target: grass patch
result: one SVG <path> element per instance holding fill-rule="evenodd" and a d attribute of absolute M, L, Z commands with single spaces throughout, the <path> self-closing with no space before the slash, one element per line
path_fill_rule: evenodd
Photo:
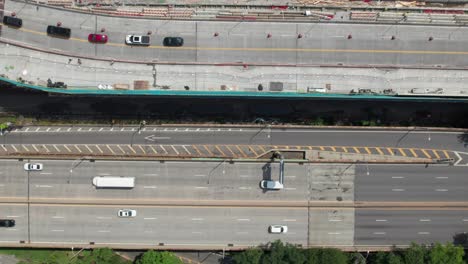
<path fill-rule="evenodd" d="M 75 256 L 78 252 L 78 249 L 73 252 L 66 249 L 61 250 L 57 249 L 0 249 L 0 254 L 5 255 L 14 255 L 20 262 L 17 264 L 88 264 L 92 263 L 101 264 L 131 264 L 132 262 L 122 258 L 113 252 L 113 250 L 106 248 L 101 248 L 103 249 L 87 250 L 81 251 L 79 255 Z"/>
<path fill-rule="evenodd" d="M 67 250 L 57 250 L 35 249 L 0 249 L 0 254 L 7 255 L 14 255 L 20 262 L 18 263 L 36 264 L 49 263 L 49 261 L 53 259 L 60 263 L 65 263 L 63 264 L 72 263 L 76 263 L 68 261 L 72 255 L 71 251 Z"/>

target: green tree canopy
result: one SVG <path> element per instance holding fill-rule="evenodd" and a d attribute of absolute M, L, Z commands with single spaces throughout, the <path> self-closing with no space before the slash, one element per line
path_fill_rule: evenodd
<path fill-rule="evenodd" d="M 183 264 L 183 262 L 176 256 L 173 253 L 165 251 L 156 251 L 150 250 L 146 252 L 140 257 L 140 258 L 136 260 L 135 264 Z"/>
<path fill-rule="evenodd" d="M 325 264 L 329 263 L 340 264 L 347 264 L 348 262 L 348 256 L 343 252 L 337 249 L 327 248 L 323 249 L 315 248 L 311 248 L 313 249 L 308 249 L 305 251 L 306 263 L 309 264 Z"/>
<path fill-rule="evenodd" d="M 261 258 L 263 254 L 262 250 L 258 248 L 250 248 L 248 249 L 235 255 L 233 258 L 234 263 L 239 264 L 259 264 Z"/>
<path fill-rule="evenodd" d="M 441 243 L 436 243 L 434 247 L 430 250 L 429 255 L 429 263 L 432 264 L 464 264 L 463 255 L 464 257 L 464 251 L 462 247 L 458 246 L 454 246 L 453 244 L 449 243 L 445 245 L 439 244 Z"/>
<path fill-rule="evenodd" d="M 87 264 L 91 263 L 108 264 L 116 264 L 125 263 L 127 262 L 120 257 L 121 256 L 116 255 L 112 249 L 108 248 L 96 248 L 91 252 L 87 254 L 83 254 L 85 255 L 77 258 L 77 264 Z"/>
<path fill-rule="evenodd" d="M 280 240 L 276 240 L 276 241 L 272 243 L 268 252 L 264 253 L 260 263 L 265 264 L 288 264 L 292 263 L 297 264 L 301 264 L 305 263 L 305 257 L 302 250 L 293 245 L 289 244 L 283 244 Z"/>
<path fill-rule="evenodd" d="M 410 247 L 403 252 L 402 251 L 403 259 L 405 264 L 423 264 L 427 263 L 426 258 L 427 260 L 428 251 L 426 247 L 424 246 L 419 245 L 415 243 L 412 243 Z"/>

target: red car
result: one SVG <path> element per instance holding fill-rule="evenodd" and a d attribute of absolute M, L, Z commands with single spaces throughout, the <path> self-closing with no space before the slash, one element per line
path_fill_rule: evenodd
<path fill-rule="evenodd" d="M 89 34 L 88 37 L 88 41 L 92 43 L 107 43 L 108 39 L 108 36 L 104 34 Z"/>

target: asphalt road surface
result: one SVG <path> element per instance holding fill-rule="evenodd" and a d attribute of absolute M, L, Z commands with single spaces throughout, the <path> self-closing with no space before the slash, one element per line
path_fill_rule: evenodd
<path fill-rule="evenodd" d="M 109 58 L 164 61 L 221 63 L 241 62 L 246 63 L 330 64 L 365 65 L 373 64 L 400 65 L 421 65 L 468 66 L 468 48 L 464 44 L 468 39 L 468 28 L 451 26 L 391 25 L 377 25 L 334 23 L 282 23 L 248 22 L 151 20 L 96 16 L 42 7 L 37 10 L 35 6 L 9 0 L 5 5 L 6 10 L 16 12 L 17 16 L 23 19 L 23 26 L 20 30 L 4 27 L 2 31 L 2 37 L 35 46 L 82 55 Z M 124 44 L 125 34 L 145 34 L 152 30 L 152 47 L 129 47 Z M 55 25 L 58 21 L 62 22 L 62 26 L 72 28 L 72 37 L 68 40 L 48 37 L 45 33 L 47 25 Z M 87 37 L 89 33 L 99 32 L 104 27 L 110 43 L 104 45 L 88 44 Z M 185 46 L 176 48 L 162 47 L 162 39 L 167 36 L 179 36 L 184 38 Z M 296 38 L 299 33 L 304 36 L 300 39 Z M 215 37 L 214 32 L 218 32 L 219 36 Z M 352 35 L 352 39 L 348 39 L 348 35 Z M 266 38 L 269 33 L 272 37 Z M 393 35 L 396 39 L 390 40 Z"/>
<path fill-rule="evenodd" d="M 434 165 L 427 166 L 421 165 L 371 165 L 369 166 L 357 166 L 355 180 L 355 201 L 417 201 L 421 202 L 468 201 L 468 194 L 465 187 L 468 186 L 467 167 L 444 166 Z"/>
<path fill-rule="evenodd" d="M 128 144 L 226 144 L 249 145 L 297 145 L 320 146 L 348 146 L 389 147 L 410 147 L 432 149 L 440 149 L 464 152 L 468 152 L 468 138 L 464 132 L 454 132 L 434 131 L 423 129 L 393 130 L 337 129 L 305 129 L 271 128 L 267 126 L 261 126 L 257 128 L 250 128 L 228 127 L 223 128 L 197 127 L 145 127 L 138 133 L 138 126 L 133 127 L 107 127 L 27 127 L 13 131 L 0 138 L 4 144 Z"/>
<path fill-rule="evenodd" d="M 466 232 L 468 221 L 468 213 L 466 210 L 446 209 L 428 210 L 412 209 L 410 210 L 400 210 L 396 209 L 378 210 L 360 209 L 355 211 L 356 222 L 355 231 L 355 241 L 356 245 L 408 245 L 412 242 L 428 244 L 436 242 L 453 242 L 453 236 Z"/>
<path fill-rule="evenodd" d="M 25 198 L 29 195 L 31 199 L 39 198 L 67 202 L 74 200 L 85 202 L 97 201 L 103 203 L 119 200 L 134 204 L 169 200 L 189 204 L 193 201 L 219 201 L 228 200 L 248 203 L 249 201 L 264 202 L 266 206 L 271 202 L 305 202 L 309 200 L 322 201 L 353 201 L 353 189 L 354 165 L 303 165 L 287 163 L 285 167 L 285 188 L 280 191 L 266 191 L 260 188 L 259 184 L 262 179 L 279 180 L 279 163 L 245 163 L 237 162 L 233 164 L 226 162 L 179 162 L 139 161 L 94 161 L 76 159 L 78 160 L 0 160 L 1 167 L 0 174 L 3 183 L 0 187 L 0 197 L 9 198 Z M 130 190 L 96 189 L 92 184 L 92 179 L 97 176 L 116 176 L 135 177 L 135 188 Z M 42 163 L 44 167 L 42 171 L 24 171 L 23 166 L 27 161 L 33 163 L 38 162 Z"/>
<path fill-rule="evenodd" d="M 27 160 L 2 160 L 0 195 L 6 204 L 1 205 L 0 215 L 1 219 L 16 219 L 16 227 L 0 229 L 3 243 L 23 240 L 41 243 L 56 243 L 62 245 L 93 242 L 114 245 L 147 245 L 163 243 L 170 245 L 209 245 L 219 248 L 231 243 L 242 246 L 254 245 L 280 239 L 287 242 L 312 245 L 407 245 L 411 241 L 422 242 L 449 241 L 454 234 L 463 231 L 467 222 L 464 210 L 456 208 L 435 210 L 415 208 L 401 210 L 372 208 L 361 209 L 345 208 L 291 208 L 274 205 L 286 201 L 336 202 L 339 195 L 346 203 L 355 200 L 362 202 L 397 202 L 420 201 L 429 203 L 434 201 L 463 202 L 467 197 L 457 185 L 463 186 L 463 167 L 408 165 L 398 167 L 385 165 L 356 166 L 356 191 L 353 183 L 355 167 L 347 165 L 309 165 L 285 164 L 285 190 L 264 193 L 257 185 L 263 176 L 271 174 L 273 178 L 277 177 L 279 167 L 275 163 L 265 172 L 263 163 L 176 162 L 96 161 L 79 160 L 57 161 L 41 160 L 45 168 L 39 172 L 24 172 L 23 165 Z M 95 189 L 90 182 L 93 176 L 136 176 L 136 187 L 131 190 L 117 190 Z M 195 207 L 187 205 L 194 201 L 207 200 L 225 201 L 234 199 L 248 203 L 253 200 L 263 202 L 272 207 Z M 291 232 L 281 236 L 273 236 L 265 230 L 271 224 L 286 224 Z M 187 206 L 166 206 L 143 205 L 142 201 L 161 201 L 176 199 L 186 202 Z M 116 214 L 119 209 L 137 209 L 137 217 L 128 219 L 118 218 Z M 29 208 L 29 236 L 27 225 L 28 212 L 26 203 L 28 196 L 33 202 Z M 61 204 L 45 204 L 37 201 L 55 201 Z M 434 191 L 435 187 L 448 189 L 442 192 Z M 74 200 L 81 201 L 81 204 L 66 204 Z M 392 191 L 397 188 L 405 191 Z"/>
<path fill-rule="evenodd" d="M 157 245 L 161 243 L 168 245 L 213 245 L 227 247 L 230 242 L 236 245 L 255 245 L 279 239 L 287 242 L 305 244 L 307 239 L 307 209 L 303 208 L 294 209 L 282 208 L 229 208 L 225 207 L 211 208 L 181 207 L 174 208 L 166 207 L 156 207 L 90 206 L 30 205 L 30 236 L 31 242 L 40 243 L 68 245 L 93 242 L 114 245 L 122 244 L 133 245 Z M 1 205 L 2 212 L 8 211 L 8 217 L 16 220 L 16 226 L 12 228 L 0 228 L 1 242 L 28 240 L 27 215 L 27 205 Z M 268 227 L 272 224 L 286 224 L 290 231 L 284 235 L 268 234 Z M 137 211 L 137 216 L 133 218 L 119 218 L 116 213 L 121 209 L 133 209 Z"/>

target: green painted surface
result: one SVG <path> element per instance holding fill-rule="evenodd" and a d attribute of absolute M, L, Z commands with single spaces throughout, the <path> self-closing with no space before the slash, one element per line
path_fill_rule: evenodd
<path fill-rule="evenodd" d="M 468 102 L 468 98 L 462 98 L 424 97 L 413 96 L 409 97 L 380 95 L 357 95 L 335 94 L 305 93 L 281 92 L 253 92 L 231 91 L 196 91 L 174 90 L 101 90 L 94 87 L 72 87 L 67 89 L 59 88 L 51 88 L 40 86 L 32 85 L 15 81 L 0 77 L 0 80 L 21 87 L 52 93 L 74 95 L 109 96 L 113 95 L 126 96 L 166 96 L 189 97 L 233 97 L 256 98 L 311 99 L 332 99 L 365 100 L 382 100 L 405 101 L 430 101 L 453 102 Z"/>

